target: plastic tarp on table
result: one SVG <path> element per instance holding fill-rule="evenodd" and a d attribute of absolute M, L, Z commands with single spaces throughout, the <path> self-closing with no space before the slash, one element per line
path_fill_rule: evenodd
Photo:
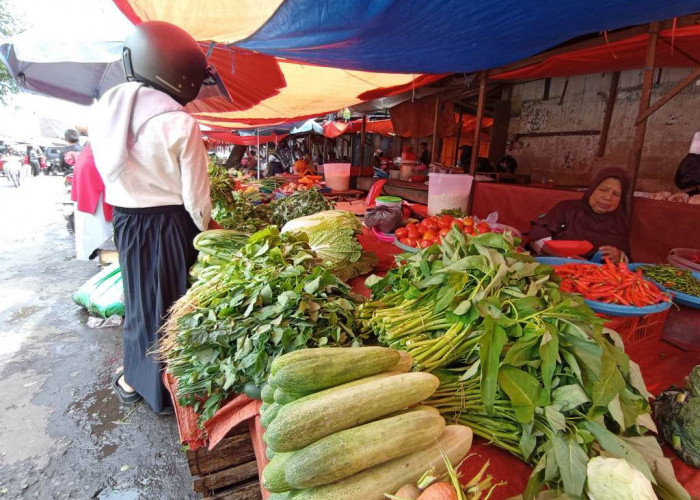
<path fill-rule="evenodd" d="M 161 0 L 114 0 L 116 5 L 134 22 L 155 19 L 175 22 L 200 40 L 211 40 L 275 56 L 303 62 L 356 70 L 423 73 L 466 72 L 497 67 L 522 59 L 579 36 L 689 14 L 698 10 L 697 0 L 561 0 L 557 2 L 527 2 L 512 0 L 410 2 L 396 0 L 239 0 L 232 9 L 230 3 L 217 0 L 183 0 L 176 2 Z"/>

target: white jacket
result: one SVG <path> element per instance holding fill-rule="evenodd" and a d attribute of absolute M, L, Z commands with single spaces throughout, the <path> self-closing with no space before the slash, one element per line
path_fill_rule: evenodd
<path fill-rule="evenodd" d="M 97 168 L 105 184 L 105 201 L 116 207 L 141 208 L 183 204 L 197 226 L 202 230 L 206 229 L 211 216 L 210 186 L 207 170 L 207 155 L 197 122 L 185 112 L 183 107 L 168 95 L 137 82 L 129 82 L 110 89 L 95 106 L 89 130 Z"/>

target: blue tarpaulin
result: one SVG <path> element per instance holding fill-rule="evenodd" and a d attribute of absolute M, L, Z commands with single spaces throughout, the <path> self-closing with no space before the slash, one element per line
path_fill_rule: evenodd
<path fill-rule="evenodd" d="M 700 11 L 700 0 L 418 0 L 285 0 L 268 20 L 249 37 L 236 43 L 240 47 L 294 60 L 348 69 L 391 72 L 423 73 L 467 72 L 497 67 L 528 57 L 578 36 L 665 19 Z"/>

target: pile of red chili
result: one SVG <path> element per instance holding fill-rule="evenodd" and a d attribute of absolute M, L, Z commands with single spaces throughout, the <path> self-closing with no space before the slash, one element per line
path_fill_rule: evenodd
<path fill-rule="evenodd" d="M 614 304 L 639 307 L 648 306 L 671 300 L 668 296 L 660 291 L 656 285 L 644 279 L 641 270 L 635 271 L 630 270 L 625 263 L 614 264 L 606 259 L 605 263 L 601 265 L 571 263 L 554 267 L 556 274 L 562 278 L 560 286 L 561 291 L 579 293 L 588 299 Z"/>

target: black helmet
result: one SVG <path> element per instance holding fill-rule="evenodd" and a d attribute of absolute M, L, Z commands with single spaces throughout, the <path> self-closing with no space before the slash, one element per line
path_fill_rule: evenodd
<path fill-rule="evenodd" d="M 175 25 L 161 21 L 147 21 L 135 27 L 134 31 L 125 39 L 122 57 L 127 80 L 143 82 L 166 93 L 183 105 L 195 99 L 205 78 L 210 77 L 213 70 L 208 67 L 206 57 L 195 40 L 187 32 Z"/>

